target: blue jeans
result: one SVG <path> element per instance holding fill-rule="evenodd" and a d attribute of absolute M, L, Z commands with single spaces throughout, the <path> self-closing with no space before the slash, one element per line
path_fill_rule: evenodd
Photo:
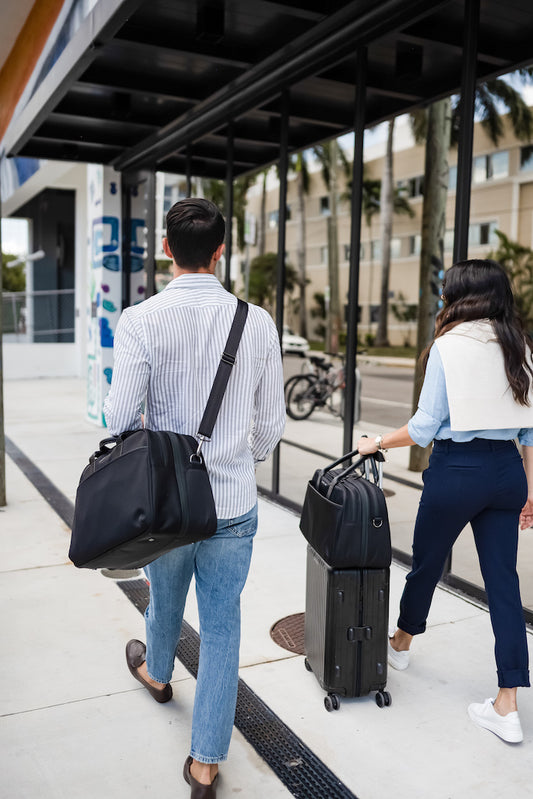
<path fill-rule="evenodd" d="M 150 601 L 145 616 L 146 627 L 147 669 L 151 678 L 162 683 L 168 683 L 172 676 L 175 654 L 179 640 L 186 598 L 191 579 L 194 573 L 200 625 L 200 653 L 192 725 L 191 757 L 203 763 L 216 763 L 227 758 L 234 720 L 237 695 L 240 639 L 240 595 L 247 579 L 257 524 L 257 505 L 248 512 L 234 519 L 219 519 L 215 536 L 204 541 L 172 550 L 145 567 L 150 586 Z"/>
<path fill-rule="evenodd" d="M 428 468 L 423 475 L 424 485 L 414 531 L 412 571 L 408 574 L 400 605 L 399 628 L 412 635 L 424 632 L 432 597 L 449 552 L 464 527 L 471 523 L 481 570 L 484 579 L 495 642 L 495 654 L 499 687 L 529 686 L 528 655 L 526 632 L 516 568 L 519 514 L 527 498 L 527 481 L 520 456 L 513 441 L 475 439 L 470 442 L 435 441 Z"/>

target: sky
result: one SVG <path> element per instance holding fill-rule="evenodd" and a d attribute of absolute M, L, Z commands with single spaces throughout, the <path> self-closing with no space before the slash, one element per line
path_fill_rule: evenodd
<path fill-rule="evenodd" d="M 28 222 L 24 219 L 7 219 L 2 219 L 2 251 L 7 254 L 22 255 L 28 254 Z"/>

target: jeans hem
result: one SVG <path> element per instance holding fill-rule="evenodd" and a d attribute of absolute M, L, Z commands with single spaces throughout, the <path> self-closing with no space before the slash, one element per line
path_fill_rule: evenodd
<path fill-rule="evenodd" d="M 201 763 L 208 764 L 216 764 L 227 760 L 227 754 L 213 757 L 204 756 L 194 752 L 191 748 L 190 756 L 195 760 Z"/>
<path fill-rule="evenodd" d="M 530 687 L 529 672 L 527 669 L 518 669 L 516 670 L 508 670 L 504 672 L 498 671 L 498 687 L 501 688 Z"/>
<path fill-rule="evenodd" d="M 424 633 L 426 630 L 426 624 L 424 621 L 423 625 L 412 625 L 410 624 L 400 617 L 398 620 L 397 625 L 400 630 L 414 636 L 415 635 Z"/>

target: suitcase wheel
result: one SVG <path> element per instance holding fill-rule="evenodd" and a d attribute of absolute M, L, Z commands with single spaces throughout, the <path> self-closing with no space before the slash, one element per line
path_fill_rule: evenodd
<path fill-rule="evenodd" d="M 385 707 L 389 707 L 392 703 L 392 699 L 390 693 L 387 691 L 378 691 L 375 698 L 377 706 L 381 708 Z"/>
<path fill-rule="evenodd" d="M 334 710 L 338 710 L 340 707 L 340 700 L 337 694 L 333 693 L 329 693 L 324 699 L 324 705 L 327 711 L 330 712 Z"/>
<path fill-rule="evenodd" d="M 304 660 L 304 664 L 307 671 L 312 672 L 312 668 L 307 657 Z"/>

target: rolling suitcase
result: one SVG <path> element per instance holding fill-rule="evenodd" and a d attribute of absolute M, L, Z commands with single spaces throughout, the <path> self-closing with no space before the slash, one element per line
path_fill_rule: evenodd
<path fill-rule="evenodd" d="M 313 673 L 324 690 L 328 692 L 324 700 L 327 711 L 339 709 L 341 697 L 359 697 L 376 690 L 376 702 L 380 708 L 391 704 L 390 694 L 385 689 L 387 678 L 388 613 L 389 603 L 389 568 L 375 569 L 337 569 L 331 567 L 308 545 L 307 556 L 306 604 L 304 635 L 306 653 L 305 666 Z"/>

